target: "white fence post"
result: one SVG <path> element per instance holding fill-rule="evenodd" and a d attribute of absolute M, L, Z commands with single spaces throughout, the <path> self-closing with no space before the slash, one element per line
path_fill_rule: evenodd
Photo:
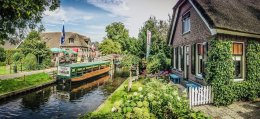
<path fill-rule="evenodd" d="M 210 86 L 204 86 L 200 87 L 189 87 L 188 91 L 189 90 L 188 96 L 189 100 L 189 101 L 190 105 L 189 103 L 190 108 L 193 106 L 197 105 L 208 104 L 212 103 L 213 101 L 213 96 L 212 87 Z"/>

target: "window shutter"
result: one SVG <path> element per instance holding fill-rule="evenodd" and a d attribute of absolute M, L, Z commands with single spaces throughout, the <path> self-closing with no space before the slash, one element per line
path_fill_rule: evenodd
<path fill-rule="evenodd" d="M 195 63 L 196 49 L 196 44 L 193 44 L 191 48 L 191 72 L 194 76 L 195 74 Z"/>

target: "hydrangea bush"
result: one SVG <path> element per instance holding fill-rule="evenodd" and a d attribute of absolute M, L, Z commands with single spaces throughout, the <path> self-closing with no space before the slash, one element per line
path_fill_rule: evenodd
<path fill-rule="evenodd" d="M 179 94 L 177 88 L 167 83 L 163 83 L 161 80 L 151 79 L 142 80 L 145 86 L 142 87 L 135 87 L 137 92 L 130 92 L 126 95 L 122 95 L 122 100 L 116 101 L 111 109 L 111 113 L 90 113 L 82 118 L 93 119 L 159 119 L 205 119 L 209 118 L 204 115 L 204 114 L 200 112 L 196 112 L 190 109 L 188 105 L 187 96 L 186 91 Z"/>

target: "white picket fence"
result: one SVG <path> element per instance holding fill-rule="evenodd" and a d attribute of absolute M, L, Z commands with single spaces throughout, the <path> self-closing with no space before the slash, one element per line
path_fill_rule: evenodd
<path fill-rule="evenodd" d="M 200 105 L 209 104 L 213 102 L 213 98 L 212 87 L 210 86 L 202 86 L 200 87 L 191 87 L 190 86 L 188 95 L 190 105 L 190 109 L 193 106 Z"/>

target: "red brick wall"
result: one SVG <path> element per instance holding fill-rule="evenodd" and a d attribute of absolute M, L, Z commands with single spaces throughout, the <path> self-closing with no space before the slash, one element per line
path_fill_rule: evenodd
<path fill-rule="evenodd" d="M 173 45 L 174 47 L 179 46 L 181 46 L 196 43 L 200 43 L 206 41 L 208 37 L 212 36 L 211 35 L 209 30 L 195 10 L 189 2 L 188 1 L 182 5 L 179 12 L 180 12 L 179 17 L 177 21 L 177 25 L 176 30 L 174 34 L 173 41 Z M 190 15 L 191 29 L 189 33 L 183 34 L 182 33 L 182 15 L 183 15 L 188 11 L 190 11 Z"/>
<path fill-rule="evenodd" d="M 183 46 L 185 45 L 191 45 L 195 43 L 202 43 L 206 41 L 211 35 L 210 31 L 209 30 L 203 21 L 195 10 L 189 2 L 187 0 L 187 2 L 183 4 L 180 8 L 179 12 L 180 12 L 178 17 L 177 20 L 177 24 L 173 39 L 173 47 Z M 190 11 L 190 23 L 191 25 L 190 32 L 186 33 L 187 34 L 182 34 L 182 17 L 186 12 Z M 191 73 L 191 46 L 190 46 L 189 59 L 189 79 L 194 80 L 195 80 L 195 76 L 192 74 Z M 174 70 L 173 72 L 183 77 L 184 73 L 184 71 L 180 71 Z"/>

